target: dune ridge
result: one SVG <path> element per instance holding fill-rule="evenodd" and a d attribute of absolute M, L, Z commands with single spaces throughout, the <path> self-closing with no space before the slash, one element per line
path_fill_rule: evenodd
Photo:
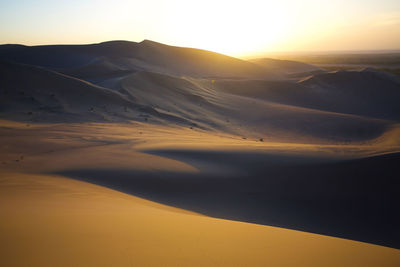
<path fill-rule="evenodd" d="M 105 57 L 110 63 L 122 68 L 130 70 L 156 70 L 163 73 L 178 75 L 189 75 L 199 77 L 250 77 L 277 78 L 280 76 L 273 72 L 253 63 L 220 54 L 213 52 L 198 49 L 177 47 L 166 45 L 152 41 L 146 40 L 139 43 L 124 41 L 113 41 L 87 45 L 70 45 L 26 46 L 2 46 L 0 49 L 0 59 L 27 64 L 35 65 L 62 70 L 68 70 L 68 68 L 73 68 L 82 67 L 96 60 L 100 57 Z"/>

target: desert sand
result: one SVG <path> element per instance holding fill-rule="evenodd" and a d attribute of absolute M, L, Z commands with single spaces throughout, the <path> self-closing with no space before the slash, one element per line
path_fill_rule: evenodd
<path fill-rule="evenodd" d="M 283 144 L 265 144 L 260 142 L 236 140 L 229 136 L 214 137 L 202 132 L 195 132 L 184 129 L 152 128 L 142 124 L 118 127 L 108 124 L 78 125 L 38 125 L 28 127 L 24 124 L 3 122 L 2 134 L 7 133 L 10 137 L 2 139 L 2 159 L 3 164 L 1 176 L 1 217 L 7 219 L 1 220 L 2 246 L 1 253 L 2 265 L 69 266 L 102 266 L 117 265 L 128 266 L 181 265 L 240 266 L 244 265 L 261 266 L 356 266 L 398 266 L 400 255 L 397 249 L 309 233 L 261 225 L 214 218 L 197 213 L 153 202 L 94 184 L 70 179 L 66 176 L 54 174 L 70 170 L 89 169 L 96 170 L 100 173 L 104 170 L 125 171 L 132 174 L 128 179 L 138 179 L 134 171 L 144 171 L 161 174 L 166 172 L 183 174 L 192 179 L 189 174 L 197 174 L 205 172 L 229 172 L 229 168 L 223 169 L 202 168 L 198 165 L 142 152 L 180 146 L 181 149 L 205 149 L 213 151 L 241 151 L 250 149 L 256 151 L 274 151 L 275 155 L 287 151 L 296 151 L 302 155 L 320 153 L 329 158 L 333 147 L 303 146 L 294 145 L 289 149 Z M 109 177 L 111 184 L 118 188 L 117 177 Z M 370 151 L 358 151 L 357 153 L 370 153 Z M 158 191 L 168 190 L 161 186 Z M 58 135 L 59 130 L 64 136 Z M 217 189 L 209 188 L 210 192 Z"/>
<path fill-rule="evenodd" d="M 33 46 L 7 45 L 0 48 L 0 165 L 0 226 L 1 246 L 0 265 L 9 266 L 300 266 L 398 266 L 400 262 L 400 235 L 398 229 L 400 138 L 400 110 L 397 102 L 400 96 L 400 79 L 396 76 L 372 69 L 331 72 L 300 62 L 265 60 L 246 61 L 202 50 L 173 47 L 146 40 L 140 43 L 120 41 L 89 45 L 63 46 Z"/>

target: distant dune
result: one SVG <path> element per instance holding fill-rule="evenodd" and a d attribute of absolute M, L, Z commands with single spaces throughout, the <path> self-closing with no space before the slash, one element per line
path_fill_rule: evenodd
<path fill-rule="evenodd" d="M 358 73 L 349 73 L 353 90 L 345 94 L 333 86 L 342 87 L 321 82 L 320 75 L 298 83 L 290 81 L 240 80 L 186 78 L 148 72 L 138 71 L 132 74 L 123 73 L 121 77 L 99 75 L 97 85 L 42 68 L 12 63 L 2 63 L 2 83 L 3 92 L 2 117 L 34 121 L 111 121 L 132 120 L 166 124 L 172 123 L 191 127 L 228 132 L 247 137 L 289 141 L 295 139 L 310 142 L 315 138 L 321 142 L 356 141 L 376 138 L 392 125 L 391 120 L 398 120 L 397 99 L 398 94 L 397 81 L 386 79 L 375 79 L 380 86 L 379 90 L 372 86 L 369 91 L 359 88 L 365 84 L 362 79 L 357 80 L 350 77 Z M 375 72 L 364 72 L 369 77 L 374 80 Z M 113 68 L 110 74 L 116 74 Z M 343 75 L 339 73 L 330 75 Z"/>
<path fill-rule="evenodd" d="M 325 94 L 324 99 L 315 101 L 317 106 L 323 102 L 329 105 L 328 109 L 338 112 L 356 114 L 373 117 L 398 121 L 400 118 L 400 108 L 396 100 L 400 98 L 400 78 L 394 75 L 372 69 L 365 69 L 361 71 L 342 71 L 331 73 L 326 73 L 315 75 L 299 83 L 310 87 L 314 90 Z"/>
<path fill-rule="evenodd" d="M 400 117 L 400 108 L 396 101 L 400 98 L 400 79 L 395 76 L 379 71 L 368 69 L 361 71 L 344 71 L 329 73 L 314 74 L 298 82 L 288 81 L 271 81 L 259 80 L 245 81 L 219 80 L 216 84 L 217 87 L 226 92 L 274 102 L 278 103 L 346 114 L 351 114 L 389 120 L 399 121 Z"/>
<path fill-rule="evenodd" d="M 292 74 L 306 73 L 323 71 L 322 69 L 318 67 L 313 65 L 295 61 L 285 60 L 266 58 L 259 58 L 250 60 L 249 61 L 275 71 L 279 73 Z"/>
<path fill-rule="evenodd" d="M 389 126 L 389 122 L 343 114 L 327 112 L 320 110 L 299 107 L 298 102 L 292 103 L 274 103 L 272 98 L 267 99 L 258 96 L 253 99 L 239 95 L 223 86 L 225 81 L 211 81 L 186 79 L 159 74 L 138 72 L 120 80 L 114 85 L 107 84 L 111 87 L 136 98 L 138 102 L 156 108 L 160 111 L 190 120 L 198 126 L 254 137 L 258 135 L 266 139 L 279 136 L 283 138 L 286 134 L 286 140 L 294 137 L 290 134 L 298 137 L 311 136 L 321 139 L 348 140 L 353 140 L 373 138 L 379 135 Z M 250 91 L 252 81 L 230 81 L 240 88 L 246 88 L 246 93 Z M 279 86 L 280 82 L 269 82 Z M 305 128 L 297 127 L 302 124 Z"/>
<path fill-rule="evenodd" d="M 69 68 L 63 71 L 63 70 L 59 71 L 67 75 L 86 80 L 94 79 L 94 81 L 103 79 L 108 78 L 117 77 L 126 74 L 136 71 L 134 70 L 127 70 L 114 64 L 110 62 L 105 58 L 99 58 L 86 65 L 73 68 Z"/>
<path fill-rule="evenodd" d="M 138 43 L 125 41 L 115 41 L 89 45 L 65 45 L 43 46 L 32 46 L 34 47 L 9 45 L 0 47 L 0 59 L 4 60 L 8 60 L 21 63 L 41 66 L 66 71 L 87 65 L 99 60 L 99 59 L 106 60 L 113 65 L 126 70 L 144 70 L 161 72 L 176 75 L 185 75 L 199 77 L 230 77 L 277 78 L 280 76 L 256 64 L 216 53 L 198 49 L 185 48 L 170 46 L 147 40 Z"/>

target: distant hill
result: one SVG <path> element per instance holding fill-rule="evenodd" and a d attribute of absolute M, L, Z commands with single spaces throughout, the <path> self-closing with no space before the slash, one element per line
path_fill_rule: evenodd
<path fill-rule="evenodd" d="M 249 60 L 249 61 L 262 66 L 270 69 L 280 73 L 291 74 L 303 73 L 312 72 L 322 71 L 322 69 L 316 66 L 296 61 L 286 60 L 267 58 L 257 58 L 259 59 L 255 59 Z"/>
<path fill-rule="evenodd" d="M 344 113 L 355 114 L 383 119 L 400 121 L 400 108 L 398 101 L 400 98 L 400 78 L 394 75 L 385 72 L 368 68 L 361 71 L 341 71 L 330 73 L 323 73 L 312 76 L 298 83 L 309 88 L 314 91 L 314 107 L 322 106 L 327 110 Z"/>
<path fill-rule="evenodd" d="M 305 142 L 338 142 L 357 141 L 377 138 L 393 125 L 400 121 L 400 109 L 397 102 L 400 97 L 400 83 L 397 77 L 384 72 L 368 69 L 361 71 L 319 72 L 318 68 L 298 62 L 264 59 L 256 63 L 246 61 L 203 50 L 170 46 L 146 40 L 139 43 L 123 41 L 115 41 L 89 45 L 24 46 L 18 45 L 0 45 L 0 81 L 0 117 L 28 122 L 99 121 L 117 121 L 130 120 L 150 123 L 174 125 L 228 133 L 260 139 L 301 140 Z M 283 79 L 288 73 L 314 71 L 318 72 L 301 79 Z"/>
<path fill-rule="evenodd" d="M 393 75 L 384 72 L 371 69 L 366 69 L 362 71 L 343 71 L 328 73 L 323 73 L 312 75 L 305 79 L 298 82 L 290 81 L 240 80 L 242 81 L 230 80 L 220 80 L 216 81 L 214 86 L 219 90 L 230 93 L 253 98 L 266 100 L 277 103 L 340 113 L 357 115 L 389 120 L 400 121 L 400 107 L 397 100 L 400 99 L 400 79 Z"/>
<path fill-rule="evenodd" d="M 110 65 L 120 70 L 127 70 L 131 71 L 144 70 L 181 76 L 204 77 L 223 77 L 277 79 L 281 75 L 253 63 L 235 58 L 212 52 L 198 49 L 170 46 L 147 40 L 138 43 L 125 41 L 113 41 L 96 44 L 84 45 L 56 45 L 36 46 L 6 45 L 0 46 L 0 60 L 6 60 L 21 63 L 41 66 L 60 71 L 72 72 L 78 68 L 87 68 L 95 62 L 102 61 L 103 66 Z"/>

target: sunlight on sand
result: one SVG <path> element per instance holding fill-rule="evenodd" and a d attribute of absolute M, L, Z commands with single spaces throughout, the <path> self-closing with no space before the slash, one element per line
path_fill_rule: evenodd
<path fill-rule="evenodd" d="M 335 145 L 291 144 L 245 140 L 240 137 L 217 133 L 210 133 L 177 127 L 173 128 L 140 124 L 85 124 L 31 125 L 2 121 L 2 131 L 8 135 L 1 139 L 2 152 L 0 156 L 2 168 L 0 183 L 0 216 L 8 220 L 0 220 L 0 232 L 2 239 L 0 253 L 1 265 L 38 266 L 155 266 L 163 265 L 238 266 L 397 266 L 400 262 L 400 254 L 398 250 L 370 244 L 279 228 L 212 218 L 149 201 L 100 186 L 45 173 L 84 168 L 88 169 L 143 170 L 154 172 L 198 173 L 199 169 L 182 161 L 142 152 L 157 149 L 166 149 L 179 143 L 181 149 L 205 149 L 219 151 L 268 151 L 281 152 L 298 150 L 302 154 L 315 154 L 330 157 L 332 151 L 336 151 Z M 352 144 L 345 146 L 339 145 L 340 150 L 348 157 L 371 154 L 379 146 Z"/>
<path fill-rule="evenodd" d="M 400 254 L 398 250 L 369 244 L 278 228 L 211 218 L 148 201 L 98 186 L 57 176 L 8 173 L 2 175 L 0 182 L 0 216 L 8 220 L 0 220 L 0 232 L 3 240 L 0 255 L 2 265 L 7 266 L 149 266 L 171 265 L 212 266 L 397 266 L 400 262 Z"/>

